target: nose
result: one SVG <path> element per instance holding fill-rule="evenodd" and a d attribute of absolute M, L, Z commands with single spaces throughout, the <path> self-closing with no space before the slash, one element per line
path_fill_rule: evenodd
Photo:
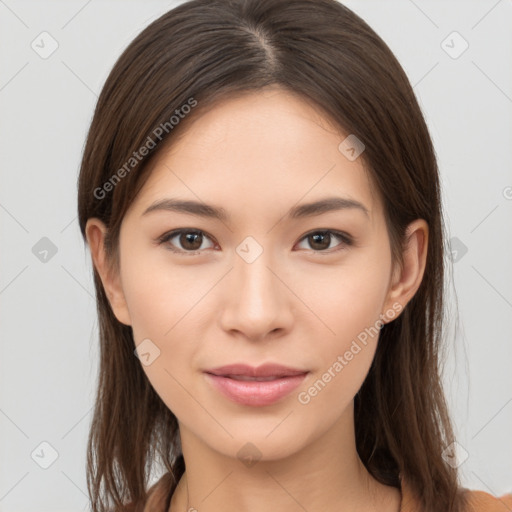
<path fill-rule="evenodd" d="M 222 329 L 227 332 L 236 332 L 253 341 L 260 341 L 282 335 L 290 330 L 293 322 L 292 304 L 294 295 L 287 286 L 290 279 L 285 272 L 280 271 L 272 262 L 265 251 L 254 261 L 250 263 L 237 255 L 234 260 L 234 267 L 224 283 L 220 321 Z"/>

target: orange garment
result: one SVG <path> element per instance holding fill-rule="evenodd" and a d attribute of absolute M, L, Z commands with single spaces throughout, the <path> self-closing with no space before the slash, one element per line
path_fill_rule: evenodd
<path fill-rule="evenodd" d="M 484 491 L 463 489 L 468 495 L 468 507 L 464 512 L 512 512 L 512 494 L 506 494 L 499 497 L 496 497 Z M 149 492 L 150 496 L 142 512 L 168 512 L 168 508 L 170 501 L 169 491 L 172 478 L 171 473 L 166 473 L 152 486 Z M 413 494 L 402 478 L 401 485 L 401 501 L 400 512 L 418 512 L 418 501 Z M 135 508 L 127 507 L 124 512 L 132 512 Z"/>
<path fill-rule="evenodd" d="M 468 502 L 467 507 L 464 512 L 512 512 L 512 494 L 506 494 L 499 497 L 496 497 L 486 492 L 479 490 L 471 490 L 463 488 L 462 491 L 466 492 L 468 497 Z M 401 483 L 401 501 L 400 512 L 418 512 L 418 501 L 404 480 L 402 478 Z"/>

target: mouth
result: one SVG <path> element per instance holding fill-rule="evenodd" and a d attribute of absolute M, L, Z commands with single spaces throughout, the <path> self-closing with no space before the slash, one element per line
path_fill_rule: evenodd
<path fill-rule="evenodd" d="M 258 367 L 254 367 L 246 364 L 240 363 L 238 364 L 232 364 L 219 367 L 208 370 L 206 372 L 214 375 L 235 378 L 250 378 L 254 379 L 261 378 L 265 378 L 274 379 L 282 377 L 291 377 L 303 374 L 308 372 L 308 370 L 294 368 L 272 363 L 264 364 Z"/>
<path fill-rule="evenodd" d="M 282 377 L 275 376 L 263 377 L 254 377 L 243 375 L 217 375 L 215 376 L 230 378 L 234 380 L 245 381 L 262 382 L 273 381 L 277 379 L 284 378 L 286 378 L 286 376 Z M 214 375 L 216 374 L 211 374 Z"/>
<path fill-rule="evenodd" d="M 209 383 L 218 391 L 233 402 L 243 405 L 254 406 L 262 406 L 274 404 L 288 395 L 303 382 L 309 371 L 291 368 L 273 364 L 264 365 L 257 368 L 239 364 L 226 366 L 206 371 L 204 373 Z"/>

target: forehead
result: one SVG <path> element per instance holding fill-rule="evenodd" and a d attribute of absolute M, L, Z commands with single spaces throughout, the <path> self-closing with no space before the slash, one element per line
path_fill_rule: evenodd
<path fill-rule="evenodd" d="M 273 210 L 276 214 L 280 208 L 300 202 L 309 202 L 320 197 L 338 194 L 364 203 L 372 216 L 380 207 L 372 189 L 372 184 L 360 157 L 352 162 L 339 150 L 339 145 L 348 135 L 332 124 L 312 103 L 293 93 L 274 87 L 260 91 L 247 93 L 220 101 L 190 121 L 177 139 L 170 139 L 155 160 L 150 171 L 150 175 L 133 206 L 139 213 L 151 203 L 170 195 L 220 204 L 226 208 L 239 206 L 256 214 Z"/>

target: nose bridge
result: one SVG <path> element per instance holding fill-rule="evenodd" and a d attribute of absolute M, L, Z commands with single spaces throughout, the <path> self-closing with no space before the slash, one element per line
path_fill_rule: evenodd
<path fill-rule="evenodd" d="M 264 302 L 270 306 L 275 299 L 276 287 L 276 280 L 274 274 L 270 271 L 271 265 L 269 253 L 263 253 L 254 261 L 250 263 L 240 258 L 235 267 L 235 277 L 240 284 L 238 289 L 240 293 L 240 299 L 249 300 L 255 303 L 260 303 Z"/>
<path fill-rule="evenodd" d="M 279 275 L 279 270 L 275 269 L 271 250 L 266 250 L 254 239 L 248 238 L 237 247 L 230 279 L 227 284 L 230 297 L 225 302 L 226 307 L 222 314 L 223 327 L 228 330 L 233 329 L 244 332 L 248 337 L 259 338 L 276 329 L 285 327 L 290 320 L 290 313 L 287 307 L 288 301 L 285 288 L 275 274 Z"/>
<path fill-rule="evenodd" d="M 242 244 L 237 249 L 238 256 L 235 266 L 234 280 L 236 280 L 235 287 L 239 293 L 238 298 L 242 307 L 248 307 L 256 317 L 259 310 L 259 315 L 265 314 L 267 315 L 275 308 L 277 300 L 275 296 L 278 292 L 276 284 L 276 278 L 269 268 L 272 268 L 271 251 L 261 248 L 261 252 L 249 241 L 247 245 L 249 249 L 247 253 L 243 253 L 244 245 Z"/>

